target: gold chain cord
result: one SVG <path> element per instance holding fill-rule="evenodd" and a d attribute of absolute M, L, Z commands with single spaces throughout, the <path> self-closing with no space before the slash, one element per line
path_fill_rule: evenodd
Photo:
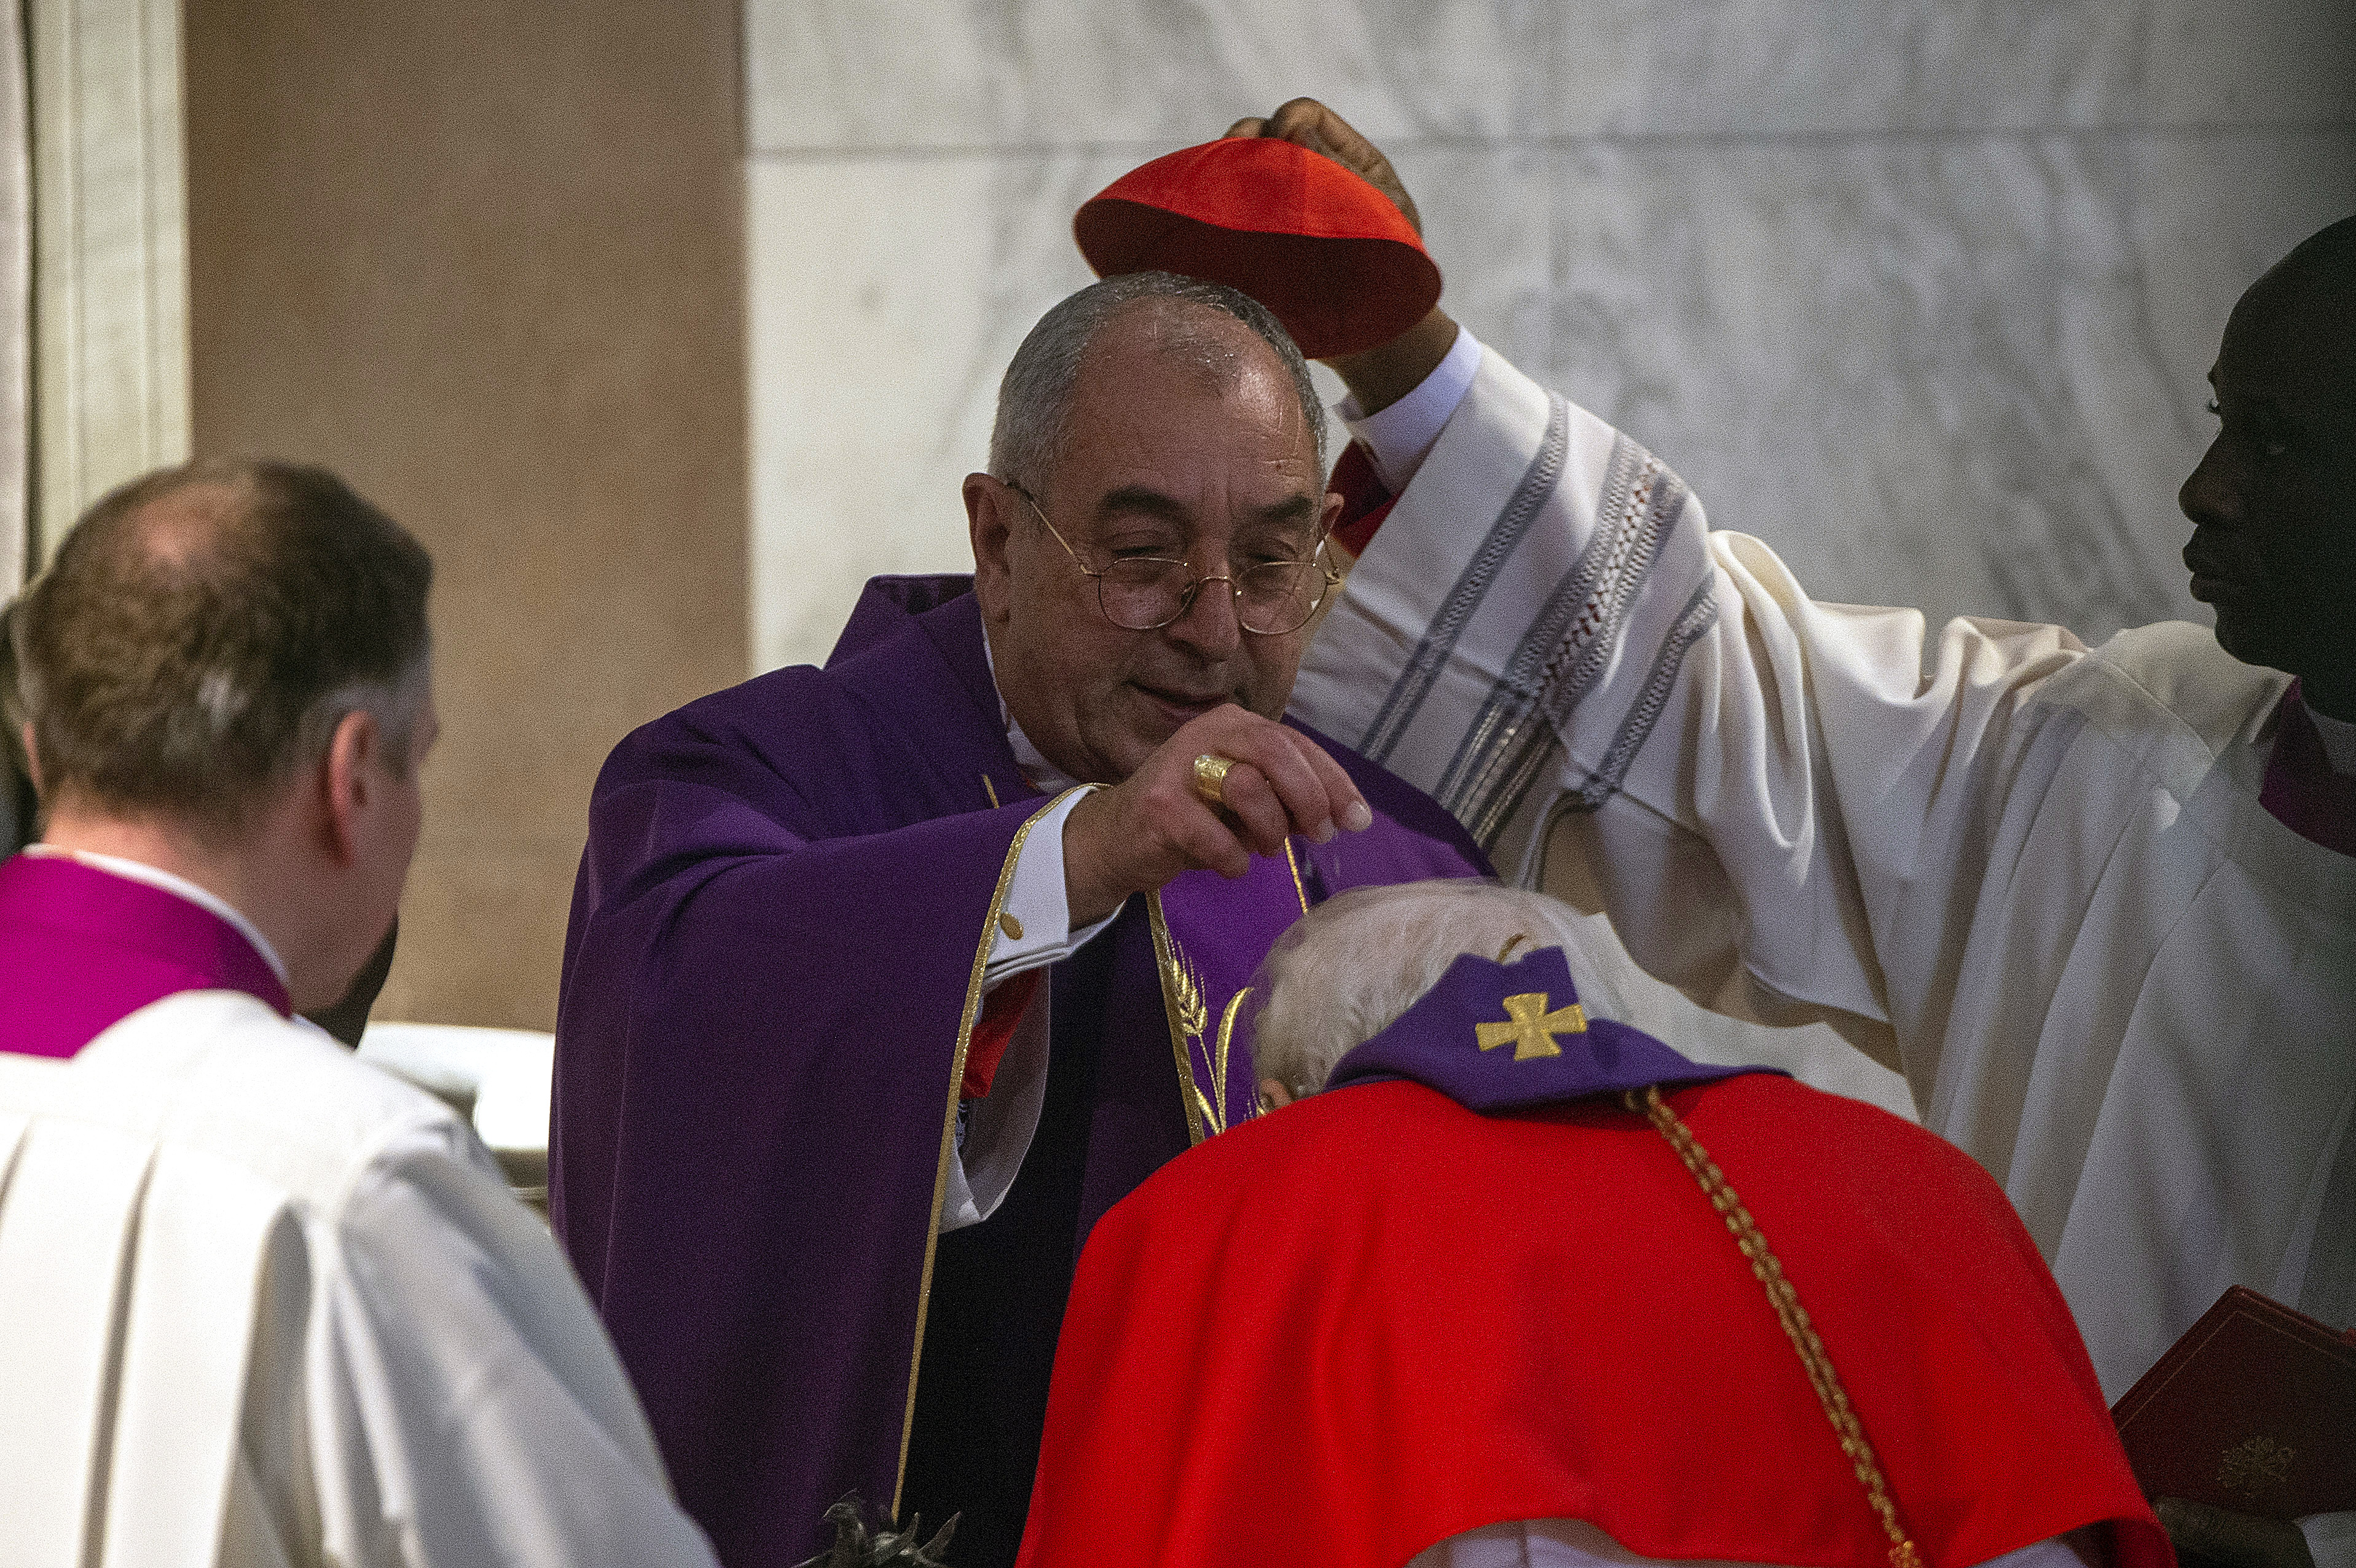
<path fill-rule="evenodd" d="M 1794 1346 L 1836 1435 L 1891 1544 L 1888 1553 L 1889 1568 L 1923 1568 L 1920 1552 L 1904 1531 L 1879 1461 L 1825 1348 L 1776 1257 L 1730 1184 L 1686 1125 L 1665 1103 L 1656 1085 L 1641 1092 L 1626 1091 L 1622 1097 L 1628 1110 L 1645 1115 L 1676 1152 L 1724 1221 L 1762 1285 L 1783 1328 Z"/>

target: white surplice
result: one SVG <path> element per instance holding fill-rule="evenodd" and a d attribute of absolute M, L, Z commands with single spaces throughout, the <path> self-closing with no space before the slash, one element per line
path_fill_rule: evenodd
<path fill-rule="evenodd" d="M 578 1283 L 549 1232 L 513 1198 L 473 1132 L 440 1102 L 353 1060 L 327 1038 L 239 993 L 186 992 L 134 1013 L 68 1061 L 0 1054 L 0 1508 L 6 1563 L 171 1568 L 462 1564 L 710 1564 L 710 1546 L 673 1500 L 644 1415 Z"/>
<path fill-rule="evenodd" d="M 1816 604 L 1759 540 L 1708 530 L 1699 501 L 1650 453 L 1488 354 L 1317 635 L 1292 709 L 1434 795 L 1489 846 L 1503 874 L 1608 912 L 1633 955 L 1708 1007 L 1772 1023 L 1820 1019 L 1906 1074 L 1926 1125 L 1969 1150 L 2002 1182 L 2062 1285 L 2109 1394 L 2119 1395 L 2229 1285 L 2246 1284 L 2342 1328 L 2356 1316 L 2356 862 L 2303 839 L 2262 809 L 2257 796 L 2286 677 L 2232 660 L 2206 629 L 2175 623 L 2133 630 L 2091 651 L 2062 629 L 1960 619 L 1932 640 L 1918 612 Z"/>

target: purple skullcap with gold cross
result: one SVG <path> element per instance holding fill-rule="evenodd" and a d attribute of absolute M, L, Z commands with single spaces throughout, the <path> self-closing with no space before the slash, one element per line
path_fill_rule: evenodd
<path fill-rule="evenodd" d="M 1458 958 L 1432 988 L 1387 1027 L 1347 1053 L 1335 1067 L 1326 1086 L 1331 1089 L 1398 1078 L 1426 1084 L 1479 1114 L 1504 1114 L 1596 1095 L 1659 1085 L 1667 1090 L 1775 1068 L 1711 1066 L 1694 1062 L 1644 1031 L 1616 1021 L 1585 1017 L 1562 948 L 1547 946 L 1505 965 L 1468 954 Z"/>

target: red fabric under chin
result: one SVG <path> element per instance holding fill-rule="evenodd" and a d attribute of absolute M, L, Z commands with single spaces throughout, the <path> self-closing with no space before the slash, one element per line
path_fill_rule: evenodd
<path fill-rule="evenodd" d="M 1331 535 L 1334 541 L 1347 549 L 1354 558 L 1363 554 L 1397 499 L 1386 488 L 1363 448 L 1355 441 L 1346 445 L 1328 482 L 1328 489 L 1344 496 L 1344 507 Z"/>
<path fill-rule="evenodd" d="M 1889 1543 L 1777 1317 L 1724 1223 L 1666 1141 L 1641 1117 L 1592 1100 L 1520 1116 L 1480 1117 L 1421 1084 L 1390 1082 L 1335 1091 L 1237 1127 L 1173 1160 L 1098 1222 L 1084 1252 L 1065 1321 L 1022 1568 L 1250 1568 L 1279 1563 L 1393 1568 L 1441 1539 L 1508 1520 L 1578 1517 L 1648 1557 L 1886 1568 Z M 2136 1489 L 2073 1322 L 2032 1243 L 1993 1180 L 1953 1146 L 1874 1108 L 1762 1074 L 1680 1092 L 1668 1099 L 1731 1181 L 1788 1274 L 1844 1381 L 1927 1568 L 1963 1568 L 2085 1525 L 2110 1521 L 2117 1568 L 2169 1568 L 2170 1549 Z"/>

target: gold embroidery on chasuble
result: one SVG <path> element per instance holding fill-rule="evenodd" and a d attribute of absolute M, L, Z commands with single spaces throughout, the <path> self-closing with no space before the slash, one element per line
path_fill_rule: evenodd
<path fill-rule="evenodd" d="M 1190 1146 L 1226 1130 L 1222 1081 L 1214 1062 L 1212 1092 L 1207 1094 L 1192 1060 L 1209 1029 L 1209 1010 L 1202 992 L 1200 977 L 1168 928 L 1159 891 L 1149 896 L 1150 922 L 1157 968 L 1172 1037 L 1178 1087 L 1187 1124 Z"/>
<path fill-rule="evenodd" d="M 1018 863 L 1033 827 L 1072 795 L 1090 786 L 1080 785 L 1043 803 L 1015 833 L 1005 855 L 985 915 L 972 964 L 948 1072 L 929 1223 L 923 1252 L 914 1338 L 911 1344 L 899 1451 L 892 1503 L 892 1516 L 899 1516 L 916 1407 L 916 1383 L 929 1314 L 929 1297 L 951 1161 L 957 1158 L 957 1115 L 972 1028 L 980 1012 L 987 964 L 1001 929 L 1000 923 Z M 985 773 L 983 786 L 996 799 Z"/>
<path fill-rule="evenodd" d="M 1219 1008 L 1216 1031 L 1211 1030 L 1214 1000 L 1206 992 L 1205 976 L 1169 927 L 1161 894 L 1148 895 L 1152 943 L 1172 1040 L 1177 1083 L 1192 1145 L 1226 1131 L 1232 1125 L 1226 1104 L 1235 1033 L 1251 988 L 1244 986 Z M 1286 861 L 1300 912 L 1305 913 L 1310 906 L 1299 864 L 1289 838 L 1285 844 Z"/>
<path fill-rule="evenodd" d="M 1513 995 L 1503 999 L 1508 1019 L 1475 1024 L 1477 1048 L 1485 1052 L 1510 1043 L 1515 1047 L 1514 1060 L 1518 1061 L 1561 1055 L 1561 1049 L 1554 1038 L 1558 1035 L 1586 1032 L 1587 1025 L 1581 1006 L 1575 1002 L 1562 1008 L 1549 1010 L 1549 995 L 1544 992 Z"/>

